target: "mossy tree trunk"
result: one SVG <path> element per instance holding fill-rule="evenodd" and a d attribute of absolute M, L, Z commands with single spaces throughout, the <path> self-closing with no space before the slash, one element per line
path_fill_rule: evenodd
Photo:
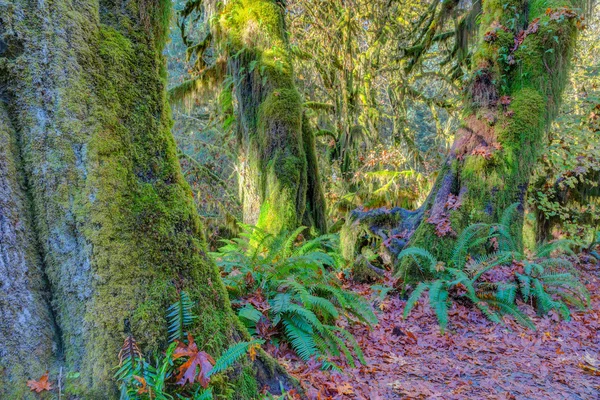
<path fill-rule="evenodd" d="M 86 0 L 74 3 L 68 0 L 45 1 L 13 0 L 0 2 L 0 269 L 0 398 L 27 398 L 32 395 L 25 386 L 27 378 L 37 378 L 48 368 L 55 380 L 58 366 L 63 366 L 63 377 L 68 372 L 79 372 L 79 378 L 67 381 L 66 396 L 89 399 L 117 398 L 113 367 L 118 364 L 117 355 L 125 337 L 131 333 L 147 353 L 164 348 L 167 336 L 166 307 L 177 299 L 177 290 L 186 290 L 197 303 L 199 321 L 193 333 L 204 350 L 217 357 L 230 343 L 248 337 L 232 311 L 217 269 L 207 255 L 191 192 L 181 173 L 170 128 L 171 121 L 164 91 L 166 72 L 162 54 L 170 11 L 169 0 L 100 1 Z M 264 384 L 278 391 L 281 380 L 285 388 L 291 382 L 278 366 L 263 355 L 254 363 L 242 367 L 230 378 L 238 398 L 252 398 Z"/>
<path fill-rule="evenodd" d="M 379 218 L 396 225 L 387 236 L 387 246 L 397 253 L 404 245 L 424 247 L 441 260 L 448 259 L 457 236 L 468 225 L 479 222 L 496 222 L 507 207 L 516 202 L 524 204 L 528 184 L 547 128 L 557 111 L 563 89 L 576 35 L 576 17 L 571 8 L 576 5 L 567 0 L 535 0 L 485 1 L 480 19 L 479 40 L 473 59 L 473 72 L 466 93 L 466 109 L 449 155 L 426 202 L 418 210 L 408 213 L 403 210 L 394 210 L 386 212 L 355 213 L 355 217 L 368 225 L 371 232 L 382 224 Z M 352 236 L 354 220 L 346 228 L 346 253 L 355 251 L 355 241 Z M 419 279 L 418 272 L 412 269 L 408 259 L 398 265 L 408 279 Z M 522 212 L 511 229 L 520 242 L 523 221 Z"/>
<path fill-rule="evenodd" d="M 303 224 L 309 224 L 322 233 L 326 232 L 325 205 L 317 168 L 313 134 L 303 113 L 303 101 L 295 85 L 287 35 L 285 30 L 282 4 L 274 0 L 232 0 L 221 11 L 219 21 L 220 34 L 226 43 L 229 56 L 228 69 L 234 80 L 239 128 L 239 156 L 240 188 L 243 204 L 244 221 L 272 233 L 294 229 Z"/>

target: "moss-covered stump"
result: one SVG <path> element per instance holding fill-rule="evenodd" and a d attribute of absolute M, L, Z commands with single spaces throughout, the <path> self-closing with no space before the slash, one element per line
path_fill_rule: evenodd
<path fill-rule="evenodd" d="M 383 271 L 378 267 L 374 266 L 369 260 L 376 256 L 385 265 L 393 267 L 396 261 L 396 257 L 406 245 L 409 237 L 421 221 L 422 215 L 421 210 L 409 211 L 399 208 L 387 209 L 382 208 L 368 211 L 355 210 L 350 213 L 340 231 L 340 244 L 342 256 L 348 264 L 352 266 L 353 279 L 364 282 L 380 279 Z"/>
<path fill-rule="evenodd" d="M 42 2 L 14 0 L 0 3 L 0 40 L 11 44 L 9 52 L 0 53 L 0 86 L 2 90 L 0 139 L 17 149 L 0 149 L 0 197 L 20 204 L 10 204 L 10 213 L 0 213 L 7 221 L 0 234 L 14 239 L 16 252 L 1 252 L 22 261 L 17 267 L 25 275 L 3 274 L 3 284 L 23 291 L 18 296 L 0 296 L 2 308 L 1 338 L 23 329 L 22 345 L 9 352 L 2 350 L 16 338 L 0 344 L 2 391 L 23 390 L 23 376 L 39 379 L 38 372 L 48 369 L 57 377 L 53 357 L 56 352 L 64 375 L 73 372 L 64 390 L 65 396 L 89 399 L 118 398 L 113 375 L 122 341 L 131 332 L 146 353 L 165 349 L 167 335 L 166 308 L 177 299 L 177 290 L 185 290 L 197 303 L 199 322 L 193 332 L 201 348 L 217 358 L 231 343 L 248 337 L 230 307 L 229 300 L 215 264 L 208 257 L 191 193 L 182 175 L 170 129 L 171 121 L 165 94 L 165 63 L 162 55 L 171 5 L 170 1 L 109 3 L 87 0 L 75 3 L 65 0 Z M 265 355 L 259 361 L 237 368 L 230 378 L 236 398 L 254 398 L 266 383 L 276 392 L 295 383 Z M 45 276 L 49 285 L 61 351 L 53 351 L 53 323 L 44 305 Z M 6 181 L 15 171 L 23 171 L 23 182 Z M 28 198 L 31 202 L 33 227 L 28 230 Z M 17 312 L 20 316 L 12 326 L 4 321 Z"/>
<path fill-rule="evenodd" d="M 524 204 L 530 177 L 545 136 L 545 131 L 556 114 L 565 83 L 576 34 L 576 15 L 565 11 L 579 5 L 566 0 L 515 1 L 508 7 L 500 2 L 484 2 L 481 20 L 479 45 L 473 60 L 475 69 L 467 94 L 468 108 L 450 153 L 445 172 L 440 175 L 431 207 L 426 211 L 424 220 L 411 237 L 410 245 L 426 248 L 440 259 L 447 259 L 450 255 L 456 236 L 468 225 L 479 222 L 497 222 L 504 210 L 514 203 Z M 519 216 L 512 222 L 511 229 L 518 244 L 522 244 L 523 210 L 521 205 Z M 404 260 L 398 267 L 409 275 L 415 275 L 409 260 Z M 528 16 L 516 28 L 513 23 L 516 15 Z"/>

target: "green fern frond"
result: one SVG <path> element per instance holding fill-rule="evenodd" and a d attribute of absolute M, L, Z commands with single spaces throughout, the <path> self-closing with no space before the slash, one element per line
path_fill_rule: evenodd
<path fill-rule="evenodd" d="M 356 355 L 361 364 L 365 365 L 367 364 L 363 353 L 361 348 L 356 339 L 351 333 L 344 329 L 340 327 L 334 326 L 330 326 L 330 328 L 336 330 L 340 334 L 352 345 L 352 349 Z"/>
<path fill-rule="evenodd" d="M 339 307 L 346 310 L 349 306 L 344 296 L 344 291 L 338 288 L 338 287 L 321 284 L 321 283 L 311 286 L 311 292 L 316 295 L 322 296 L 335 303 Z"/>
<path fill-rule="evenodd" d="M 208 387 L 210 388 L 204 389 L 200 388 L 194 395 L 193 400 L 211 400 L 215 397 L 214 396 L 212 388 Z"/>
<path fill-rule="evenodd" d="M 545 243 L 538 246 L 535 253 L 536 258 L 541 258 L 548 257 L 557 250 L 568 255 L 575 256 L 575 253 L 572 248 L 580 246 L 575 241 L 567 239 L 561 239 Z"/>
<path fill-rule="evenodd" d="M 193 310 L 195 303 L 191 300 L 186 292 L 181 291 L 179 295 L 179 300 L 170 306 L 167 310 L 168 329 L 169 339 L 170 343 L 176 340 L 184 341 L 186 334 L 185 329 L 195 322 L 199 318 L 195 314 Z"/>
<path fill-rule="evenodd" d="M 537 261 L 544 269 L 547 272 L 567 272 L 571 274 L 575 277 L 579 277 L 580 273 L 574 266 L 572 262 L 564 258 L 548 258 Z"/>
<path fill-rule="evenodd" d="M 288 338 L 294 350 L 302 360 L 308 360 L 313 355 L 317 354 L 317 348 L 313 338 L 312 332 L 308 332 L 298 327 L 291 318 L 285 317 L 282 320 L 287 338 Z"/>
<path fill-rule="evenodd" d="M 309 301 L 304 305 L 309 308 L 325 315 L 334 319 L 336 319 L 339 317 L 339 313 L 334 304 L 325 298 L 312 295 L 309 295 L 307 299 Z"/>
<path fill-rule="evenodd" d="M 511 260 L 513 256 L 513 252 L 501 252 L 497 253 L 493 253 L 477 257 L 474 262 L 468 268 L 469 272 L 472 276 L 473 281 L 477 280 L 484 274 L 488 271 Z"/>
<path fill-rule="evenodd" d="M 300 283 L 296 282 L 293 278 L 288 278 L 287 280 L 283 281 L 283 285 L 279 288 L 286 287 L 291 289 L 292 293 L 296 294 L 301 302 L 305 305 L 310 302 L 310 294 L 308 290 L 305 286 Z"/>
<path fill-rule="evenodd" d="M 344 298 L 346 305 L 344 308 L 347 312 L 357 318 L 362 322 L 368 324 L 366 325 L 372 326 L 378 323 L 378 319 L 373 310 L 370 304 L 369 304 L 363 299 L 355 293 L 342 291 L 342 297 Z"/>
<path fill-rule="evenodd" d="M 511 302 L 507 302 L 502 299 L 487 299 L 483 301 L 489 305 L 496 308 L 505 314 L 513 316 L 520 324 L 529 328 L 536 331 L 536 328 L 532 321 L 522 312 L 518 308 L 515 304 Z"/>
<path fill-rule="evenodd" d="M 477 223 L 469 226 L 462 231 L 456 242 L 450 262 L 452 266 L 458 269 L 463 269 L 469 252 L 470 245 L 477 236 L 484 234 L 488 229 L 490 225 L 482 223 Z"/>
<path fill-rule="evenodd" d="M 403 313 L 403 318 L 406 319 L 410 312 L 414 307 L 421 296 L 425 291 L 429 289 L 429 283 L 421 282 L 413 291 L 409 297 L 406 303 Z"/>
<path fill-rule="evenodd" d="M 355 368 L 356 366 L 354 362 L 353 356 L 349 349 L 343 340 L 337 336 L 331 326 L 325 326 L 325 331 L 323 335 L 328 341 L 330 345 L 331 354 L 335 357 L 339 357 L 343 353 L 346 360 L 351 368 Z"/>
<path fill-rule="evenodd" d="M 432 282 L 429 288 L 429 292 L 430 306 L 434 311 L 438 320 L 438 325 L 439 323 L 441 333 L 444 333 L 447 327 L 448 323 L 448 292 L 445 286 L 445 282 L 441 280 L 437 280 Z"/>
<path fill-rule="evenodd" d="M 516 273 L 515 275 L 519 284 L 519 288 L 524 301 L 528 302 L 531 292 L 531 279 L 529 276 L 522 274 Z"/>
<path fill-rule="evenodd" d="M 323 325 L 316 315 L 311 311 L 297 304 L 291 303 L 287 312 L 295 314 L 303 319 L 309 323 L 314 330 L 320 333 L 323 333 L 324 329 Z"/>
<path fill-rule="evenodd" d="M 255 340 L 244 342 L 239 342 L 232 345 L 226 350 L 223 353 L 216 361 L 212 369 L 207 373 L 207 378 L 213 375 L 221 372 L 234 365 L 240 358 L 246 354 L 251 346 L 260 345 L 264 344 L 264 340 Z"/>
<path fill-rule="evenodd" d="M 269 301 L 270 305 L 272 308 L 273 313 L 278 314 L 285 312 L 289 310 L 289 306 L 291 303 L 291 297 L 292 297 L 290 293 L 277 293 L 273 299 Z"/>
<path fill-rule="evenodd" d="M 476 296 L 468 296 L 473 303 L 490 321 L 497 323 L 502 324 L 503 322 L 497 312 L 491 308 L 489 304 L 482 300 L 477 298 Z"/>
<path fill-rule="evenodd" d="M 555 288 L 547 288 L 546 290 L 549 294 L 553 294 L 559 297 L 564 301 L 581 310 L 585 310 L 589 305 L 589 301 L 585 300 L 585 301 L 581 299 L 579 295 L 573 294 L 566 291 Z"/>
<path fill-rule="evenodd" d="M 421 269 L 430 272 L 435 272 L 435 267 L 437 263 L 437 259 L 428 251 L 424 249 L 417 247 L 409 247 L 409 248 L 402 250 L 397 257 L 398 261 L 405 257 L 410 256 L 417 264 Z M 423 265 L 418 259 L 424 260 L 425 262 Z"/>
<path fill-rule="evenodd" d="M 504 282 L 497 284 L 496 295 L 496 299 L 504 302 L 508 304 L 514 304 L 516 299 L 517 291 L 517 284 Z"/>
<path fill-rule="evenodd" d="M 239 317 L 255 323 L 259 322 L 260 318 L 264 315 L 263 314 L 250 304 L 246 304 L 243 308 L 242 307 L 238 313 Z"/>

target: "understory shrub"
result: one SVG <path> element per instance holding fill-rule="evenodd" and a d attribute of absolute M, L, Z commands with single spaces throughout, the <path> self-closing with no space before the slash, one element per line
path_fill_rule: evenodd
<path fill-rule="evenodd" d="M 304 228 L 275 235 L 267 234 L 257 229 L 246 226 L 240 238 L 225 241 L 225 245 L 213 254 L 222 271 L 223 278 L 239 317 L 252 334 L 277 347 L 286 342 L 302 360 L 307 360 L 313 357 L 320 361 L 324 369 L 339 368 L 333 358 L 343 358 L 351 366 L 355 365 L 355 358 L 364 363 L 363 354 L 354 337 L 337 323 L 343 317 L 350 323 L 362 323 L 369 326 L 378 322 L 370 305 L 358 295 L 343 289 L 339 278 L 341 258 L 338 252 L 338 236 L 326 235 L 305 241 L 302 235 Z"/>
<path fill-rule="evenodd" d="M 253 360 L 263 340 L 256 340 L 234 343 L 216 360 L 209 354 L 199 349 L 192 335 L 186 331 L 195 323 L 198 318 L 193 311 L 195 304 L 183 290 L 177 302 L 170 306 L 167 311 L 169 339 L 169 345 L 164 352 L 145 358 L 132 335 L 127 337 L 119 354 L 119 364 L 114 378 L 119 382 L 121 391 L 120 400 L 171 400 L 175 399 L 200 400 L 212 400 L 216 394 L 214 390 L 215 386 L 219 386 L 219 394 L 232 395 L 223 372 L 234 365 L 238 360 L 248 353 Z"/>
<path fill-rule="evenodd" d="M 442 333 L 447 329 L 449 301 L 469 302 L 479 309 L 492 321 L 502 324 L 502 316 L 506 314 L 513 316 L 518 322 L 530 328 L 536 329 L 531 320 L 519 309 L 517 300 L 531 304 L 541 316 L 555 309 L 565 320 L 570 318 L 569 305 L 583 309 L 590 303 L 589 294 L 578 278 L 578 273 L 567 256 L 574 256 L 572 248 L 576 243 L 568 240 L 559 240 L 539 245 L 533 257 L 527 257 L 518 248 L 511 234 L 509 226 L 517 206 L 515 203 L 505 211 L 499 223 L 493 224 L 479 223 L 467 226 L 457 240 L 450 259 L 443 261 L 438 260 L 426 249 L 415 247 L 407 248 L 400 253 L 398 258 L 411 257 L 422 271 L 434 278 L 418 284 L 407 300 L 404 311 L 405 319 L 424 292 L 429 292 L 429 304 L 435 312 Z"/>

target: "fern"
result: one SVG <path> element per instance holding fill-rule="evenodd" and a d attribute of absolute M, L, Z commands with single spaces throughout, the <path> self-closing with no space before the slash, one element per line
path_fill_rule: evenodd
<path fill-rule="evenodd" d="M 306 331 L 295 324 L 291 318 L 284 317 L 283 322 L 287 336 L 290 340 L 291 344 L 295 351 L 302 360 L 307 360 L 318 352 L 311 331 Z"/>
<path fill-rule="evenodd" d="M 579 246 L 576 242 L 566 239 L 561 239 L 550 242 L 544 243 L 538 246 L 535 253 L 536 258 L 549 257 L 552 253 L 557 252 L 561 252 L 569 255 L 574 257 L 575 254 L 572 248 Z"/>
<path fill-rule="evenodd" d="M 431 284 L 429 288 L 429 292 L 430 306 L 434 311 L 436 315 L 441 332 L 444 333 L 447 327 L 448 321 L 448 292 L 444 281 L 440 280 L 436 280 Z"/>
<path fill-rule="evenodd" d="M 335 330 L 340 334 L 352 345 L 352 349 L 355 353 L 358 359 L 363 365 L 367 364 L 362 351 L 358 343 L 352 334 L 344 329 L 336 326 L 331 326 L 331 329 Z"/>
<path fill-rule="evenodd" d="M 489 224 L 477 223 L 469 226 L 462 231 L 455 244 L 450 262 L 453 267 L 460 269 L 462 269 L 466 263 L 467 257 L 473 239 L 485 232 L 489 230 Z"/>
<path fill-rule="evenodd" d="M 536 329 L 535 326 L 527 316 L 522 312 L 518 308 L 513 302 L 509 302 L 503 299 L 497 298 L 483 301 L 489 305 L 496 308 L 503 313 L 511 315 L 522 325 L 534 330 Z"/>
<path fill-rule="evenodd" d="M 198 317 L 193 313 L 194 302 L 189 297 L 186 292 L 181 291 L 179 295 L 179 300 L 170 306 L 167 310 L 169 341 L 172 342 L 176 340 L 184 341 L 186 334 L 185 329 L 194 323 Z"/>
<path fill-rule="evenodd" d="M 207 373 L 207 378 L 213 375 L 221 372 L 232 366 L 242 357 L 247 354 L 248 350 L 253 346 L 264 344 L 264 340 L 254 340 L 250 341 L 244 342 L 239 342 L 232 345 L 226 350 L 223 353 L 216 361 L 212 369 Z"/>
<path fill-rule="evenodd" d="M 336 275 L 336 270 L 340 265 L 341 257 L 337 249 L 338 235 L 326 235 L 303 242 L 297 239 L 306 228 L 299 228 L 292 232 L 283 232 L 277 235 L 266 234 L 250 227 L 244 227 L 244 231 L 240 238 L 224 241 L 224 245 L 213 255 L 224 274 L 224 280 L 234 303 L 245 305 L 239 311 L 240 318 L 252 333 L 259 333 L 257 326 L 263 315 L 247 301 L 259 291 L 271 307 L 264 313 L 270 339 L 277 343 L 283 340 L 289 342 L 293 350 L 302 358 L 316 357 L 324 362 L 330 357 L 344 356 L 350 365 L 354 364 L 352 353 L 353 342 L 350 334 L 337 331 L 333 326 L 340 317 L 369 325 L 377 324 L 377 318 L 371 306 L 359 296 L 343 289 Z"/>
<path fill-rule="evenodd" d="M 418 300 L 425 291 L 429 289 L 429 283 L 421 282 L 415 289 L 411 294 L 406 303 L 403 313 L 403 317 L 406 319 L 412 309 L 416 304 Z"/>
<path fill-rule="evenodd" d="M 215 397 L 214 396 L 212 388 L 209 388 L 205 389 L 199 388 L 197 392 L 194 395 L 193 400 L 211 400 Z"/>
<path fill-rule="evenodd" d="M 516 242 L 510 233 L 510 226 L 519 206 L 517 202 L 505 210 L 498 224 L 476 223 L 465 228 L 455 243 L 450 260 L 441 264 L 429 251 L 419 248 L 409 248 L 402 251 L 398 258 L 410 256 L 415 260 L 421 269 L 426 269 L 433 275 L 433 279 L 419 284 L 407 300 L 403 314 L 405 319 L 425 291 L 429 290 L 429 304 L 435 313 L 442 332 L 446 330 L 448 322 L 448 301 L 459 297 L 470 300 L 490 321 L 502 323 L 501 315 L 511 315 L 518 323 L 535 330 L 534 323 L 515 305 L 519 294 L 524 300 L 533 304 L 540 315 L 546 314 L 551 310 L 555 310 L 565 319 L 569 318 L 570 312 L 566 303 L 582 308 L 590 303 L 590 296 L 584 285 L 579 281 L 577 272 L 570 261 L 563 257 L 546 258 L 552 254 L 559 251 L 572 255 L 574 243 L 565 239 L 541 245 L 538 249 L 534 260 L 529 260 L 517 249 Z M 512 277 L 500 282 L 485 281 L 500 276 L 506 276 L 507 270 L 512 272 Z M 516 272 L 513 261 L 519 261 L 523 267 L 523 273 Z M 499 274 L 485 274 L 497 268 L 504 268 Z"/>
<path fill-rule="evenodd" d="M 429 272 L 435 272 L 435 267 L 437 263 L 437 259 L 428 251 L 424 249 L 417 247 L 410 247 L 400 252 L 398 256 L 398 260 L 401 260 L 402 258 L 410 256 L 422 270 Z M 423 264 L 418 260 L 420 259 L 426 262 Z"/>

